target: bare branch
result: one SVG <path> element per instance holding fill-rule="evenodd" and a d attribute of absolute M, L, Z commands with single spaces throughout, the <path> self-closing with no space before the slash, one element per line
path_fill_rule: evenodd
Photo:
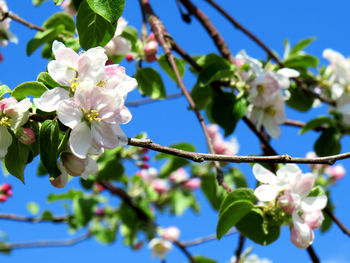
<path fill-rule="evenodd" d="M 307 251 L 313 263 L 320 263 L 320 261 L 311 244 L 307 249 Z"/>
<path fill-rule="evenodd" d="M 173 242 L 175 246 L 177 246 L 186 256 L 191 263 L 196 263 L 196 261 L 192 256 L 186 247 L 187 246 L 182 245 L 184 244 L 178 241 L 174 241 L 176 242 Z"/>
<path fill-rule="evenodd" d="M 160 102 L 164 100 L 157 100 L 149 98 L 145 98 L 147 99 L 144 99 L 137 101 L 126 102 L 125 105 L 125 106 L 130 107 L 136 107 L 145 104 L 147 104 L 155 102 Z M 180 98 L 182 95 L 182 93 L 175 93 L 167 96 L 166 99 L 173 99 Z"/>
<path fill-rule="evenodd" d="M 243 249 L 246 238 L 244 235 L 240 234 L 239 237 L 239 243 L 237 248 L 235 252 L 236 258 L 236 263 L 239 263 L 240 261 L 241 256 Z"/>
<path fill-rule="evenodd" d="M 28 27 L 28 28 L 43 32 L 45 31 L 45 29 L 34 24 L 30 23 L 30 22 L 23 19 L 17 15 L 10 12 L 1 12 L 0 10 L 0 22 L 6 19 L 6 18 L 10 18 Z"/>
<path fill-rule="evenodd" d="M 0 251 L 6 251 L 16 249 L 29 248 L 50 247 L 71 246 L 86 240 L 90 238 L 93 235 L 89 232 L 81 236 L 71 239 L 66 240 L 50 241 L 43 241 L 27 242 L 10 244 L 0 245 Z"/>
<path fill-rule="evenodd" d="M 181 244 L 185 247 L 189 247 L 198 245 L 211 241 L 217 240 L 216 234 L 214 234 L 207 236 L 203 237 L 190 241 L 185 242 L 181 242 Z M 238 233 L 239 232 L 235 229 L 232 229 L 228 231 L 224 236 L 225 237 Z"/>
<path fill-rule="evenodd" d="M 51 219 L 47 219 L 40 217 L 28 217 L 20 216 L 12 214 L 0 214 L 0 219 L 10 220 L 14 221 L 27 222 L 33 223 L 44 222 L 61 223 L 65 223 L 69 218 L 71 216 L 58 216 Z"/>
<path fill-rule="evenodd" d="M 335 222 L 342 231 L 342 232 L 350 237 L 350 230 L 346 228 L 347 227 L 340 222 L 340 221 L 332 212 L 327 206 L 324 210 L 327 215 Z"/>

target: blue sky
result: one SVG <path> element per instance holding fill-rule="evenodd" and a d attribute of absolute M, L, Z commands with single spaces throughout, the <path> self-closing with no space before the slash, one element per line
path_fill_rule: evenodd
<path fill-rule="evenodd" d="M 283 55 L 283 40 L 287 37 L 292 44 L 306 37 L 315 36 L 316 40 L 306 51 L 320 58 L 324 48 L 333 48 L 346 56 L 350 55 L 350 42 L 348 13 L 350 9 L 350 2 L 337 0 L 331 2 L 327 1 L 232 1 L 216 0 L 224 7 L 240 22 L 258 36 L 272 49 Z M 129 137 L 145 131 L 154 142 L 166 145 L 184 141 L 193 143 L 201 153 L 206 151 L 205 141 L 198 123 L 193 113 L 187 110 L 188 105 L 184 97 L 166 102 L 159 102 L 136 108 L 130 108 L 134 119 L 122 128 Z M 0 254 L 0 261 L 11 263 L 27 261 L 58 263 L 64 260 L 68 262 L 83 261 L 88 263 L 100 260 L 122 262 L 159 262 L 150 258 L 150 252 L 145 246 L 137 253 L 122 245 L 122 237 L 116 243 L 108 246 L 99 244 L 93 239 L 72 247 L 15 250 L 10 256 Z M 10 29 L 19 37 L 19 44 L 1 48 L 5 60 L 0 64 L 0 81 L 12 88 L 25 81 L 34 80 L 39 73 L 45 70 L 48 61 L 40 59 L 40 51 L 35 52 L 31 57 L 27 57 L 25 51 L 27 41 L 37 33 L 13 21 Z M 46 178 L 37 178 L 36 173 L 36 161 L 26 168 L 26 185 L 22 185 L 16 178 L 0 176 L 0 183 L 8 182 L 14 185 L 14 197 L 4 204 L 0 204 L 0 213 L 15 213 L 21 215 L 29 215 L 26 209 L 27 202 L 34 201 L 40 204 L 41 210 L 50 209 L 60 214 L 65 212 L 61 204 L 49 204 L 45 201 L 49 192 L 63 192 L 69 188 L 78 186 L 77 180 L 70 182 L 66 189 L 62 190 L 53 189 Z M 181 22 L 175 1 L 149 0 L 174 39 L 190 54 L 202 54 L 217 51 L 211 40 L 194 18 L 190 25 Z M 188 240 L 214 233 L 218 216 L 209 206 L 204 197 L 198 192 L 198 197 L 201 204 L 202 217 L 187 211 L 182 217 L 160 216 L 157 224 L 164 226 L 177 225 L 181 230 L 181 240 Z M 7 221 L 0 221 L 0 229 L 8 234 L 11 242 L 57 239 L 65 239 L 71 237 L 65 225 L 16 223 Z M 224 37 L 233 55 L 244 48 L 251 57 L 266 58 L 265 53 L 254 43 L 240 32 L 236 30 L 204 1 L 194 2 L 207 13 Z M 317 231 L 314 246 L 320 257 L 328 262 L 350 262 L 349 252 L 350 240 L 334 225 L 328 233 L 322 234 Z M 246 246 L 253 246 L 253 252 L 274 262 L 309 262 L 307 252 L 296 248 L 289 242 L 289 230 L 284 226 L 280 239 L 266 248 L 247 241 Z M 296 128 L 283 127 L 280 140 L 274 140 L 272 144 L 280 154 L 286 153 L 296 156 L 304 156 L 306 152 L 310 151 L 318 134 L 312 131 L 300 137 Z M 41 25 L 44 20 L 59 9 L 50 1 L 39 7 L 33 7 L 30 0 L 7 0 L 10 10 L 33 23 Z M 201 254 L 215 258 L 220 262 L 228 262 L 238 243 L 238 236 L 234 235 L 223 239 L 189 249 L 194 254 Z M 346 225 L 350 226 L 350 217 L 347 191 L 350 184 L 350 176 L 348 175 L 332 188 L 332 198 L 337 207 L 335 213 Z M 239 154 L 244 155 L 260 152 L 258 141 L 243 123 L 239 123 L 235 134 L 241 146 Z M 137 0 L 128 0 L 123 16 L 128 20 L 130 25 L 140 29 L 141 23 L 140 10 Z M 287 118 L 307 121 L 315 116 L 326 112 L 326 106 L 304 115 L 293 110 L 287 110 Z M 168 262 L 187 262 L 184 256 L 175 248 L 170 253 Z M 178 92 L 178 88 L 168 77 L 164 76 L 167 94 Z M 250 186 L 256 185 L 248 164 L 238 165 L 247 174 Z M 185 83 L 190 89 L 196 81 L 188 70 L 185 75 Z M 349 138 L 342 138 L 343 152 L 349 151 Z M 135 72 L 134 64 L 124 64 L 130 76 Z M 138 92 L 134 91 L 128 97 L 128 101 L 140 99 Z M 349 160 L 341 162 L 350 172 Z M 301 166 L 304 171 L 308 171 L 307 166 Z M 321 58 L 321 64 L 327 63 Z"/>

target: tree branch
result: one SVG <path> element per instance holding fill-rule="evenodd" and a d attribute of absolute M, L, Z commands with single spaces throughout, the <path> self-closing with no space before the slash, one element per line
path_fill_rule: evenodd
<path fill-rule="evenodd" d="M 45 31 L 45 29 L 34 24 L 30 23 L 30 22 L 23 19 L 17 15 L 10 12 L 1 12 L 0 10 L 0 22 L 5 20 L 6 18 L 10 18 L 22 24 L 31 29 L 32 29 L 43 32 Z"/>
<path fill-rule="evenodd" d="M 173 241 L 174 245 L 178 247 L 186 256 L 191 263 L 196 263 L 196 261 L 192 256 L 186 247 L 187 246 L 182 245 L 184 244 L 178 241 L 174 241 L 174 243 Z"/>
<path fill-rule="evenodd" d="M 326 208 L 324 208 L 325 213 L 335 222 L 342 231 L 345 234 L 349 236 L 350 236 L 350 230 L 346 228 L 347 227 L 340 222 L 340 221 L 332 212 L 327 206 Z"/>
<path fill-rule="evenodd" d="M 20 216 L 12 214 L 0 214 L 0 219 L 10 220 L 24 222 L 29 222 L 33 223 L 44 222 L 60 223 L 64 223 L 71 217 L 69 216 L 58 216 L 51 219 L 47 219 L 40 217 L 28 217 Z"/>
<path fill-rule="evenodd" d="M 236 263 L 239 263 L 240 261 L 241 256 L 243 249 L 246 238 L 244 235 L 240 234 L 239 237 L 239 243 L 237 248 L 235 252 L 236 259 Z"/>
<path fill-rule="evenodd" d="M 311 244 L 307 249 L 307 251 L 313 263 L 320 263 L 320 261 Z"/>
<path fill-rule="evenodd" d="M 126 102 L 125 105 L 125 106 L 130 107 L 136 107 L 145 104 L 147 104 L 155 102 L 160 102 L 164 100 L 158 100 L 149 98 L 145 98 L 147 99 L 144 99 L 137 101 Z M 175 99 L 180 97 L 184 94 L 180 93 L 175 93 L 167 96 L 166 99 Z"/>
<path fill-rule="evenodd" d="M 49 247 L 70 246 L 71 246 L 86 240 L 90 238 L 93 235 L 89 232 L 83 235 L 72 239 L 55 241 L 40 241 L 30 242 L 20 243 L 8 244 L 0 245 L 0 251 L 6 251 L 14 249 L 24 248 L 28 248 Z"/>
<path fill-rule="evenodd" d="M 211 241 L 217 240 L 217 238 L 216 234 L 214 234 L 207 236 L 203 237 L 190 241 L 185 242 L 181 242 L 181 244 L 185 247 L 189 247 L 198 245 Z M 224 237 L 235 234 L 238 232 L 236 229 L 231 229 L 231 230 L 227 232 L 224 236 Z"/>

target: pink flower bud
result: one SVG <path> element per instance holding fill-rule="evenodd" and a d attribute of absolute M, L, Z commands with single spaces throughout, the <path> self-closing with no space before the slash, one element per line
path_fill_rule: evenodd
<path fill-rule="evenodd" d="M 142 248 L 143 244 L 143 242 L 139 241 L 141 242 L 139 242 L 132 246 L 132 249 L 138 251 L 136 250 L 140 250 Z"/>
<path fill-rule="evenodd" d="M 13 97 L 9 97 L 11 98 L 5 98 L 1 100 L 0 101 L 0 110 L 3 111 L 4 111 L 4 110 L 8 104 L 16 104 L 19 102 Z"/>
<path fill-rule="evenodd" d="M 303 249 L 309 247 L 312 243 L 314 239 L 314 234 L 311 228 L 309 227 L 308 227 L 304 229 L 300 229 L 296 227 L 292 226 L 294 227 L 291 230 L 291 242 L 297 247 Z"/>
<path fill-rule="evenodd" d="M 147 38 L 148 41 L 156 41 L 156 40 L 155 36 L 153 32 L 151 32 Z"/>
<path fill-rule="evenodd" d="M 235 61 L 236 66 L 240 67 L 244 65 L 244 60 L 242 59 L 236 58 Z"/>
<path fill-rule="evenodd" d="M 303 213 L 302 218 L 307 225 L 312 229 L 316 229 L 320 227 L 321 226 L 324 219 L 324 217 L 321 211 L 320 210 L 316 210 L 316 211 L 306 213 L 306 212 Z"/>
<path fill-rule="evenodd" d="M 185 182 L 184 182 L 183 186 L 186 188 L 191 189 L 189 190 L 194 190 L 200 187 L 201 183 L 200 179 L 198 178 L 192 178 L 190 179 Z"/>
<path fill-rule="evenodd" d="M 0 62 L 4 61 L 3 60 L 3 56 L 1 52 L 0 53 Z"/>
<path fill-rule="evenodd" d="M 66 169 L 67 173 L 74 177 L 79 176 L 84 172 L 87 165 L 87 159 L 81 159 L 74 155 L 74 154 L 67 152 L 65 152 L 61 154 L 61 159 L 63 163 L 64 168 Z"/>
<path fill-rule="evenodd" d="M 155 54 L 151 54 L 153 55 L 146 56 L 146 61 L 149 62 L 153 62 L 157 60 L 157 58 Z"/>
<path fill-rule="evenodd" d="M 101 216 L 105 213 L 104 212 L 103 208 L 97 208 L 95 212 L 95 215 L 100 216 Z"/>
<path fill-rule="evenodd" d="M 158 51 L 158 43 L 155 41 L 151 41 L 147 43 L 144 48 L 144 52 L 147 58 L 147 56 L 155 55 Z"/>
<path fill-rule="evenodd" d="M 218 131 L 219 129 L 217 125 L 215 124 L 210 124 L 210 126 L 209 124 L 207 128 L 209 136 L 209 137 L 213 139 L 218 135 Z"/>
<path fill-rule="evenodd" d="M 35 136 L 34 131 L 28 128 L 23 128 L 18 134 L 18 140 L 25 145 L 29 145 L 35 142 Z"/>
<path fill-rule="evenodd" d="M 6 195 L 2 194 L 0 196 L 0 202 L 5 202 L 6 201 L 8 197 Z"/>
<path fill-rule="evenodd" d="M 142 166 L 143 169 L 149 169 L 149 167 L 150 167 L 148 163 L 143 163 Z"/>
<path fill-rule="evenodd" d="M 224 154 L 226 147 L 225 142 L 222 138 L 218 137 L 217 136 L 213 143 L 214 145 L 214 149 L 217 154 Z"/>
<path fill-rule="evenodd" d="M 169 227 L 163 230 L 162 237 L 167 240 L 174 242 L 178 240 L 180 233 L 179 229 L 177 227 L 173 226 L 171 227 Z"/>
<path fill-rule="evenodd" d="M 149 161 L 149 159 L 150 159 L 148 155 L 144 155 L 143 158 L 144 161 Z"/>
<path fill-rule="evenodd" d="M 346 172 L 345 168 L 341 165 L 336 165 L 334 166 L 330 166 L 327 170 L 327 172 L 331 178 L 337 180 L 343 178 L 345 176 Z"/>
<path fill-rule="evenodd" d="M 295 210 L 296 206 L 296 203 L 293 197 L 293 196 L 289 190 L 286 190 L 283 195 L 281 195 L 278 199 L 278 204 L 281 209 L 288 214 L 292 214 Z"/>
<path fill-rule="evenodd" d="M 100 192 L 104 191 L 105 187 L 104 189 L 104 186 L 99 183 L 95 183 L 94 187 L 95 191 Z"/>
<path fill-rule="evenodd" d="M 113 61 L 108 59 L 105 64 L 105 66 L 114 65 Z"/>
<path fill-rule="evenodd" d="M 133 55 L 131 54 L 127 54 L 125 57 L 128 62 L 132 62 L 134 59 Z"/>
<path fill-rule="evenodd" d="M 6 183 L 2 185 L 1 184 L 0 190 L 4 193 L 6 193 L 13 188 L 12 187 L 10 184 Z"/>
<path fill-rule="evenodd" d="M 13 193 L 12 190 L 8 190 L 6 193 L 6 194 L 8 197 L 12 197 Z"/>
<path fill-rule="evenodd" d="M 152 185 L 154 189 L 154 190 L 158 192 L 158 194 L 161 194 L 165 192 L 167 188 L 166 181 L 162 179 L 156 179 L 152 181 Z"/>
<path fill-rule="evenodd" d="M 178 169 L 172 173 L 170 174 L 169 179 L 172 183 L 180 183 L 186 181 L 188 179 L 188 175 L 185 169 L 184 168 L 180 168 Z"/>
<path fill-rule="evenodd" d="M 61 175 L 55 178 L 51 177 L 50 177 L 49 181 L 50 180 L 51 185 L 52 185 L 57 188 L 62 188 L 67 184 L 68 180 L 67 175 L 65 174 L 61 174 Z"/>

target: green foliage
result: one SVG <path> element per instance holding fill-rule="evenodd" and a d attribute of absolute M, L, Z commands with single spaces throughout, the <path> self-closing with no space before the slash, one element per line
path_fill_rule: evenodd
<path fill-rule="evenodd" d="M 225 63 L 224 62 L 218 63 L 220 62 L 216 62 L 205 66 L 200 72 L 198 76 L 198 85 L 201 87 L 205 87 L 207 86 L 214 81 L 220 80 L 225 78 L 229 78 L 233 77 L 235 73 L 234 69 L 236 68 L 234 67 L 232 68 Z"/>
<path fill-rule="evenodd" d="M 4 97 L 2 96 L 8 93 L 11 93 L 11 89 L 6 85 L 0 85 L 0 97 Z"/>
<path fill-rule="evenodd" d="M 54 80 L 52 78 L 49 74 L 50 73 L 45 72 L 41 72 L 37 77 L 37 82 L 40 82 L 44 84 L 47 88 L 48 89 L 52 89 L 56 87 L 61 87 L 62 85 L 58 83 Z"/>
<path fill-rule="evenodd" d="M 302 112 L 306 112 L 307 111 L 311 108 L 314 101 L 314 98 L 307 93 L 300 87 L 295 84 L 296 83 L 291 83 L 289 90 L 291 95 L 289 99 L 286 102 L 288 106 Z"/>
<path fill-rule="evenodd" d="M 157 61 L 160 66 L 169 76 L 169 77 L 177 83 L 178 83 L 176 76 L 173 70 L 168 62 L 167 58 L 165 54 L 164 54 L 160 56 Z M 181 77 L 183 77 L 184 73 L 185 73 L 185 69 L 184 65 L 182 61 L 175 57 L 175 62 L 178 70 Z"/>
<path fill-rule="evenodd" d="M 18 100 L 22 100 L 23 99 L 27 97 L 25 96 L 32 96 L 36 98 L 40 97 L 44 92 L 48 90 L 45 85 L 40 82 L 36 81 L 28 81 L 30 82 L 26 82 L 22 83 L 19 85 L 12 91 L 11 96 L 12 96 Z"/>
<path fill-rule="evenodd" d="M 194 256 L 193 259 L 194 259 L 196 263 L 214 263 L 218 262 L 214 260 L 209 258 L 198 255 Z"/>
<path fill-rule="evenodd" d="M 220 93 L 216 92 L 213 97 L 212 103 L 207 107 L 207 113 L 212 120 L 223 128 L 225 132 L 225 137 L 233 133 L 238 122 L 245 114 L 247 109 L 247 101 L 243 98 L 237 99 L 235 95 L 231 93 L 225 92 Z"/>
<path fill-rule="evenodd" d="M 62 4 L 64 0 L 53 0 L 56 6 L 57 5 L 61 5 Z"/>
<path fill-rule="evenodd" d="M 35 216 L 36 215 L 39 213 L 39 207 L 37 203 L 33 202 L 29 202 L 27 205 L 27 209 L 31 214 Z"/>
<path fill-rule="evenodd" d="M 72 200 L 79 197 L 83 195 L 84 194 L 80 191 L 75 190 L 71 189 L 68 192 L 60 194 L 56 194 L 52 193 L 48 196 L 47 201 L 50 202 L 65 200 Z"/>
<path fill-rule="evenodd" d="M 317 68 L 319 62 L 317 58 L 313 56 L 306 54 L 295 54 L 297 55 L 292 55 L 287 58 L 283 63 L 284 63 L 285 67 L 292 68 L 303 71 L 310 67 L 315 68 Z"/>
<path fill-rule="evenodd" d="M 32 4 L 36 6 L 38 6 L 45 2 L 49 1 L 47 0 L 32 0 Z"/>
<path fill-rule="evenodd" d="M 63 26 L 64 30 L 62 33 L 67 36 L 76 34 L 75 33 L 75 25 L 74 21 L 71 16 L 63 12 L 58 12 L 56 13 L 45 21 L 42 27 L 45 29 L 58 28 L 59 26 Z"/>
<path fill-rule="evenodd" d="M 302 40 L 296 44 L 295 45 L 290 51 L 290 55 L 294 55 L 298 53 L 298 52 L 302 50 L 312 43 L 315 39 L 314 37 L 310 37 L 312 38 L 307 38 Z"/>
<path fill-rule="evenodd" d="M 237 230 L 242 234 L 246 236 L 250 239 L 256 243 L 263 245 L 267 245 L 277 240 L 280 234 L 280 227 L 279 223 L 275 221 L 272 217 L 267 214 L 265 214 L 259 209 L 253 208 L 250 212 L 239 221 L 236 225 Z"/>
<path fill-rule="evenodd" d="M 115 216 L 108 220 L 108 224 L 107 226 L 101 222 L 99 221 L 94 221 L 92 227 L 91 225 L 90 231 L 96 239 L 100 242 L 104 244 L 109 244 L 115 241 L 118 227 L 118 218 L 119 217 Z"/>
<path fill-rule="evenodd" d="M 94 197 L 86 196 L 76 196 L 73 200 L 74 224 L 75 223 L 79 226 L 83 226 L 87 225 L 94 215 L 94 211 L 96 210 L 98 203 L 98 202 Z"/>
<path fill-rule="evenodd" d="M 81 2 L 77 15 L 76 21 L 77 31 L 78 29 L 79 40 L 81 47 L 86 50 L 98 46 L 105 46 L 113 37 L 116 29 L 115 25 L 113 25 L 108 21 L 92 10 L 89 6 L 87 2 Z"/>
<path fill-rule="evenodd" d="M 305 126 L 303 126 L 299 132 L 299 134 L 302 134 L 306 132 L 317 128 L 322 127 L 322 125 L 326 124 L 331 125 L 333 124 L 333 120 L 330 117 L 326 116 L 319 116 L 314 119 L 306 123 Z"/>
<path fill-rule="evenodd" d="M 124 9 L 125 4 L 125 0 L 87 0 L 87 2 L 90 7 L 94 12 L 98 14 L 110 23 L 116 26 L 119 18 L 121 16 Z"/>
<path fill-rule="evenodd" d="M 199 209 L 198 204 L 197 204 L 195 196 L 189 191 L 183 191 L 177 190 L 179 191 L 173 191 L 170 198 L 171 200 L 171 212 L 178 216 L 182 215 L 186 209 L 191 208 L 198 213 Z"/>
<path fill-rule="evenodd" d="M 42 45 L 48 42 L 51 42 L 56 39 L 58 35 L 62 33 L 64 29 L 64 27 L 63 25 L 55 28 L 51 28 L 46 30 L 43 32 L 38 32 L 33 39 L 32 39 L 28 42 L 26 52 L 29 57 L 36 49 L 37 49 Z"/>
<path fill-rule="evenodd" d="M 329 127 L 331 128 L 324 129 L 319 137 L 316 141 L 314 145 L 314 149 L 317 155 L 321 157 L 326 156 L 338 154 L 340 153 L 341 149 L 340 139 L 341 135 L 337 129 L 333 127 Z"/>
<path fill-rule="evenodd" d="M 57 160 L 59 153 L 58 149 L 60 144 L 59 137 L 59 130 L 57 121 L 46 120 L 41 126 L 39 134 L 40 159 L 47 172 L 52 176 L 55 177 L 59 176 L 61 173 L 57 165 Z"/>
<path fill-rule="evenodd" d="M 223 201 L 220 207 L 219 214 L 219 218 L 216 231 L 217 237 L 219 239 L 227 233 L 229 229 L 238 223 L 243 217 L 249 213 L 254 206 L 254 202 L 257 200 L 252 190 L 247 188 L 241 188 L 236 190 L 235 190 L 227 195 Z"/>
<path fill-rule="evenodd" d="M 225 190 L 217 184 L 216 176 L 213 174 L 206 174 L 202 176 L 201 177 L 201 188 L 204 194 L 210 203 L 212 207 L 216 210 L 219 210 L 221 204 L 226 194 Z"/>
<path fill-rule="evenodd" d="M 136 73 L 135 77 L 138 83 L 138 88 L 141 93 L 141 94 L 150 96 L 153 99 L 165 99 L 166 97 L 166 93 L 164 85 L 160 75 L 159 74 L 155 69 L 151 68 L 139 68 Z"/>
<path fill-rule="evenodd" d="M 132 47 L 131 48 L 132 52 L 138 53 L 138 49 L 137 46 L 140 40 L 139 41 L 139 36 L 138 32 L 134 27 L 130 26 L 126 26 L 121 35 L 120 36 L 130 41 Z"/>
<path fill-rule="evenodd" d="M 209 103 L 212 96 L 212 87 L 210 86 L 205 87 L 201 87 L 196 83 L 191 92 L 191 96 L 195 104 L 199 110 L 201 110 L 205 108 L 208 104 Z"/>
<path fill-rule="evenodd" d="M 10 173 L 24 183 L 25 183 L 24 174 L 24 170 L 26 166 L 29 153 L 29 149 L 30 147 L 19 142 L 15 136 L 13 136 L 12 141 L 12 143 L 8 149 L 8 151 L 5 157 L 5 164 L 8 171 Z"/>

